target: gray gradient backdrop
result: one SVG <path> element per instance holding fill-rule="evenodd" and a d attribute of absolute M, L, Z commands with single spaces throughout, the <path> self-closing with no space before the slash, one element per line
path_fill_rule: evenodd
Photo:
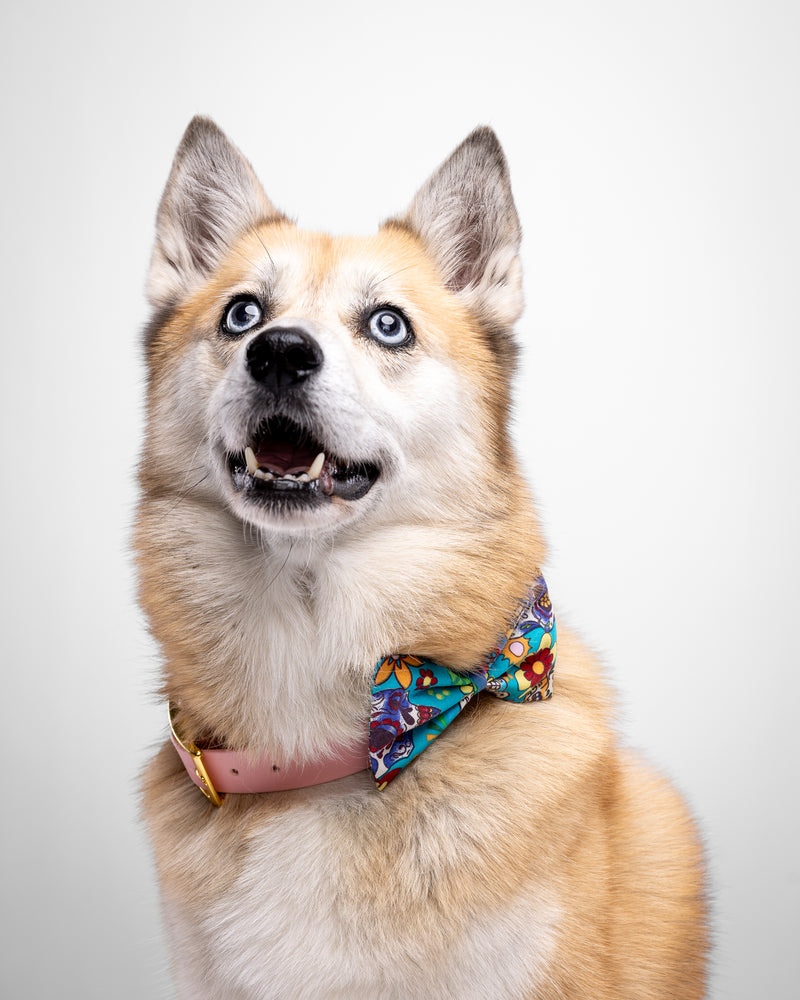
<path fill-rule="evenodd" d="M 44 3 L 4 4 L 0 37 L 4 106 L 2 173 L 3 387 L 3 923 L 0 992 L 7 998 L 170 998 L 171 992 L 148 846 L 137 820 L 137 773 L 164 733 L 165 716 L 152 695 L 158 659 L 135 605 L 128 543 L 143 406 L 139 330 L 147 315 L 142 291 L 155 210 L 181 130 L 196 111 L 212 115 L 253 160 L 271 198 L 309 227 L 364 232 L 406 204 L 423 177 L 479 122 L 494 125 L 507 151 L 523 226 L 528 308 L 519 327 L 527 349 L 517 407 L 518 440 L 552 546 L 547 575 L 556 605 L 602 654 L 618 692 L 622 731 L 677 781 L 699 817 L 708 847 L 715 930 L 713 998 L 791 1000 L 798 982 L 798 532 L 798 5 L 770 0 L 611 2 L 309 3 Z"/>

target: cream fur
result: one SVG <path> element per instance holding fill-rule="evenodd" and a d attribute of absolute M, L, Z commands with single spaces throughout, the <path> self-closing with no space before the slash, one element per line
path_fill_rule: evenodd
<path fill-rule="evenodd" d="M 383 918 L 355 893 L 350 901 L 347 883 L 327 864 L 308 864 L 340 824 L 342 788 L 331 791 L 320 786 L 293 809 L 292 838 L 287 837 L 282 822 L 265 823 L 246 844 L 247 859 L 239 878 L 203 915 L 199 927 L 182 914 L 172 915 L 172 932 L 180 938 L 182 988 L 185 996 L 216 998 L 266 996 L 291 1000 L 326 998 L 376 997 L 404 1000 L 409 996 L 437 995 L 472 1000 L 510 1000 L 521 995 L 528 983 L 546 970 L 555 948 L 558 912 L 545 893 L 529 890 L 509 902 L 518 919 L 509 924 L 506 905 L 431 916 L 419 941 L 417 920 L 402 926 L 402 896 L 393 935 L 376 925 Z M 375 791 L 366 779 L 345 779 L 348 808 L 368 810 Z M 440 845 L 456 845 L 462 834 L 454 817 L 444 817 L 430 833 Z M 459 857 L 453 849 L 443 864 L 458 865 Z M 375 887 L 376 893 L 391 892 L 391 886 Z M 213 952 L 204 951 L 213 940 Z"/>

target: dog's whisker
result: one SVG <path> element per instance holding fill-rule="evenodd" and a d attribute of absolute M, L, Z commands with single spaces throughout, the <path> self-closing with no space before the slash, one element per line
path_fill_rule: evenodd
<path fill-rule="evenodd" d="M 412 270 L 412 265 L 407 265 L 388 272 L 382 273 L 375 279 L 377 283 L 385 282 L 398 275 L 407 271 Z"/>
<path fill-rule="evenodd" d="M 275 264 L 273 259 L 270 254 L 268 249 L 261 238 L 260 234 L 256 228 L 253 231 L 256 237 L 263 248 L 274 270 Z"/>
<path fill-rule="evenodd" d="M 171 506 L 166 510 L 162 516 L 165 517 L 169 516 L 188 496 L 191 492 L 204 482 L 209 477 L 210 473 L 207 469 L 203 476 L 186 489 L 181 491 Z"/>
<path fill-rule="evenodd" d="M 267 584 L 265 589 L 269 590 L 282 573 L 286 566 L 294 546 L 294 540 L 290 538 L 286 555 L 279 569 Z"/>
<path fill-rule="evenodd" d="M 204 474 L 191 485 L 187 487 L 181 486 L 179 493 L 173 505 L 168 508 L 164 515 L 166 517 L 195 489 L 209 477 L 210 471 L 205 464 L 193 465 L 193 464 L 184 469 L 183 483 L 185 484 L 196 471 L 203 470 Z M 207 443 L 208 438 L 207 434 L 198 444 L 193 453 L 191 461 L 194 462 L 200 449 Z"/>

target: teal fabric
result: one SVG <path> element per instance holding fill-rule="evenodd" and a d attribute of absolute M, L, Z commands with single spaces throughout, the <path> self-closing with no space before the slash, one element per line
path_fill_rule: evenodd
<path fill-rule="evenodd" d="M 556 654 L 556 631 L 554 614 L 544 578 L 538 573 L 513 621 L 485 662 L 468 674 L 458 673 L 427 659 L 406 655 L 387 656 L 377 663 L 373 685 L 369 756 L 372 772 L 379 789 L 383 789 L 442 732 L 477 694 L 485 690 L 497 697 L 523 703 L 551 698 Z"/>

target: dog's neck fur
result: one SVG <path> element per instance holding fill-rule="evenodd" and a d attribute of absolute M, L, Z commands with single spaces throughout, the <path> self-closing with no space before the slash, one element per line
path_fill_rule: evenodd
<path fill-rule="evenodd" d="M 239 749 L 268 752 L 291 759 L 311 759 L 335 744 L 366 741 L 371 685 L 376 660 L 390 652 L 416 652 L 459 669 L 470 669 L 489 648 L 523 592 L 543 554 L 530 506 L 520 506 L 494 525 L 495 549 L 508 552 L 502 565 L 485 566 L 486 536 L 474 549 L 461 521 L 448 530 L 417 524 L 357 531 L 323 539 L 258 537 L 224 509 L 184 500 L 176 511 L 174 499 L 152 498 L 143 502 L 139 531 L 144 602 L 166 657 L 164 693 L 182 706 L 186 735 Z"/>

